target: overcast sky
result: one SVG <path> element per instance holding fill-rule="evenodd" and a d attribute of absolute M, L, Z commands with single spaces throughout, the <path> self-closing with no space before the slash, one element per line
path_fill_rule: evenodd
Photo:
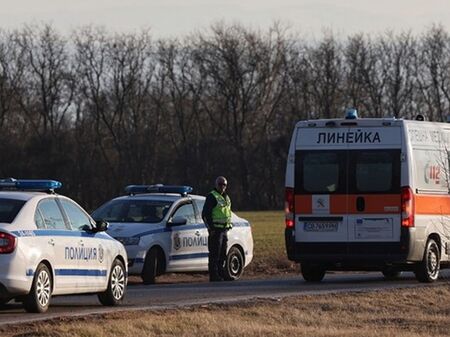
<path fill-rule="evenodd" d="M 422 32 L 433 24 L 441 24 L 450 32 L 450 0 L 0 0 L 0 28 L 19 28 L 25 23 L 50 23 L 64 34 L 73 28 L 90 24 L 105 26 L 108 30 L 131 32 L 144 28 L 150 28 L 155 37 L 182 37 L 196 30 L 208 28 L 213 22 L 222 21 L 229 23 L 238 22 L 246 26 L 265 29 L 275 21 L 290 25 L 293 31 L 319 37 L 324 28 L 331 29 L 340 36 L 357 32 L 380 33 L 390 29 L 397 31 L 410 30 L 416 33 Z"/>

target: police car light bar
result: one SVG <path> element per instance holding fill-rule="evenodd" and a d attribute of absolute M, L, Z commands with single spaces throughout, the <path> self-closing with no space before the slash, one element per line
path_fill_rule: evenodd
<path fill-rule="evenodd" d="M 125 187 L 125 192 L 131 195 L 135 194 L 154 193 L 172 193 L 184 195 L 191 193 L 193 191 L 193 187 L 188 186 L 166 185 L 159 184 L 155 185 L 129 185 Z"/>
<path fill-rule="evenodd" d="M 9 178 L 5 179 L 0 179 L 0 189 L 12 189 L 32 191 L 52 191 L 62 187 L 62 183 L 58 181 L 52 180 L 40 180 L 20 179 Z"/>

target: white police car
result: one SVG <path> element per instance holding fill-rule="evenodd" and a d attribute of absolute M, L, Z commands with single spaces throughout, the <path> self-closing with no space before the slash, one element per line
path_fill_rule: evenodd
<path fill-rule="evenodd" d="M 123 245 L 104 232 L 107 226 L 106 222 L 96 222 L 77 204 L 69 198 L 55 194 L 54 190 L 61 187 L 61 183 L 53 180 L 17 180 L 11 179 L 0 180 L 0 241 L 0 304 L 5 303 L 12 299 L 22 302 L 28 312 L 43 312 L 47 310 L 52 295 L 83 293 L 97 293 L 101 303 L 105 305 L 116 305 L 124 298 L 127 280 L 127 256 Z"/>
<path fill-rule="evenodd" d="M 208 270 L 208 231 L 201 217 L 201 213 L 206 197 L 189 194 L 193 188 L 186 186 L 142 185 L 129 185 L 125 190 L 128 195 L 116 198 L 103 205 L 92 213 L 93 219 L 101 219 L 109 222 L 108 233 L 124 244 L 128 254 L 129 274 L 140 275 L 145 284 L 155 283 L 155 277 L 167 272 L 195 272 Z M 241 275 L 244 268 L 251 262 L 253 255 L 253 242 L 251 228 L 249 222 L 239 217 L 233 213 L 232 217 L 233 229 L 228 232 L 228 248 L 225 272 L 225 279 L 230 280 L 237 280 Z"/>

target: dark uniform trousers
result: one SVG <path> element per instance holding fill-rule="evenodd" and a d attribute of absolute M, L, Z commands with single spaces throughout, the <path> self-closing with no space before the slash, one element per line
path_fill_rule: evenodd
<path fill-rule="evenodd" d="M 228 237 L 227 239 L 227 230 L 214 228 L 214 229 L 209 230 L 208 246 L 209 252 L 209 257 L 208 264 L 210 279 L 212 281 L 222 280 L 225 264 Z"/>

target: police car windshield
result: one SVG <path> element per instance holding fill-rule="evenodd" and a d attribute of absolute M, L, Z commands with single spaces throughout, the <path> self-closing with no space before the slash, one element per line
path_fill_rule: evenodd
<path fill-rule="evenodd" d="M 92 217 L 97 220 L 102 219 L 110 222 L 143 223 L 157 223 L 161 222 L 172 204 L 172 202 L 168 201 L 140 200 L 131 199 L 126 200 L 113 200 L 102 206 L 97 210 L 93 212 Z"/>
<path fill-rule="evenodd" d="M 10 199 L 0 198 L 0 223 L 11 223 L 15 218 L 22 207 L 25 203 L 26 202 L 22 200 Z"/>

